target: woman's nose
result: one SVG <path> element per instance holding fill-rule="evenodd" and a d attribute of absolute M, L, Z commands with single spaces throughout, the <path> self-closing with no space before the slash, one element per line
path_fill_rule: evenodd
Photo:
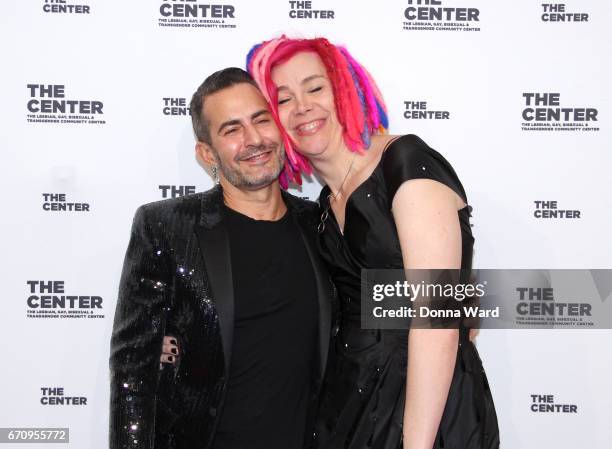
<path fill-rule="evenodd" d="M 296 96 L 295 101 L 296 99 L 296 110 L 295 112 L 299 114 L 303 114 L 311 110 L 312 108 L 312 104 L 309 99 L 305 96 Z"/>

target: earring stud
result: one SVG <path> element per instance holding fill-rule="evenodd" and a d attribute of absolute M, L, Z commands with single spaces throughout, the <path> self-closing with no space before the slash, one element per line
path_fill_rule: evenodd
<path fill-rule="evenodd" d="M 213 180 L 215 184 L 220 184 L 218 172 L 218 167 L 215 165 L 213 165 L 212 168 L 212 172 Z"/>

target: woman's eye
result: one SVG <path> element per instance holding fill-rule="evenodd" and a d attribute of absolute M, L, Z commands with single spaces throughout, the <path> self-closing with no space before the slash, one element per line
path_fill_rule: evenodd
<path fill-rule="evenodd" d="M 281 105 L 286 103 L 290 101 L 290 99 L 288 98 L 282 98 L 284 99 L 279 99 L 278 104 Z"/>
<path fill-rule="evenodd" d="M 319 91 L 322 90 L 322 86 L 320 86 L 309 90 L 308 92 L 310 93 L 314 93 Z"/>

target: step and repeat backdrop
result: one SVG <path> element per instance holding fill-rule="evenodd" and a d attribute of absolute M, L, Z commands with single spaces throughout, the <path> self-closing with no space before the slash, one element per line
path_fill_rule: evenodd
<path fill-rule="evenodd" d="M 612 198 L 610 185 L 612 116 L 611 3 L 597 0 L 569 0 L 562 3 L 478 0 L 301 0 L 15 0 L 2 2 L 0 34 L 2 42 L 1 124 L 2 246 L 2 381 L 0 385 L 0 427 L 70 428 L 70 447 L 99 449 L 107 447 L 109 341 L 120 273 L 134 211 L 140 204 L 206 190 L 213 184 L 195 158 L 188 104 L 192 93 L 208 74 L 226 66 L 244 66 L 245 55 L 253 44 L 282 33 L 304 37 L 323 36 L 348 47 L 376 78 L 389 108 L 391 134 L 416 133 L 452 163 L 466 188 L 473 211 L 473 229 L 476 239 L 475 268 L 612 268 Z M 612 397 L 608 383 L 612 369 L 612 330 L 482 330 L 477 340 L 497 406 L 503 447 L 517 449 L 612 447 Z M 293 192 L 315 199 L 321 187 L 314 178 Z M 10 442 L 0 447 L 26 447 Z"/>

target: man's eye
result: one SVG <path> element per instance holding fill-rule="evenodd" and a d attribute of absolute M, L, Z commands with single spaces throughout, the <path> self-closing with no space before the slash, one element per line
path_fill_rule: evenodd
<path fill-rule="evenodd" d="M 261 119 L 256 122 L 256 124 L 268 123 L 271 120 L 267 118 L 263 119 Z"/>
<path fill-rule="evenodd" d="M 237 128 L 232 128 L 228 129 L 225 133 L 225 135 L 231 134 L 237 131 Z"/>
<path fill-rule="evenodd" d="M 290 99 L 288 98 L 282 98 L 284 99 L 279 99 L 278 104 L 281 105 L 286 103 L 290 101 Z"/>

